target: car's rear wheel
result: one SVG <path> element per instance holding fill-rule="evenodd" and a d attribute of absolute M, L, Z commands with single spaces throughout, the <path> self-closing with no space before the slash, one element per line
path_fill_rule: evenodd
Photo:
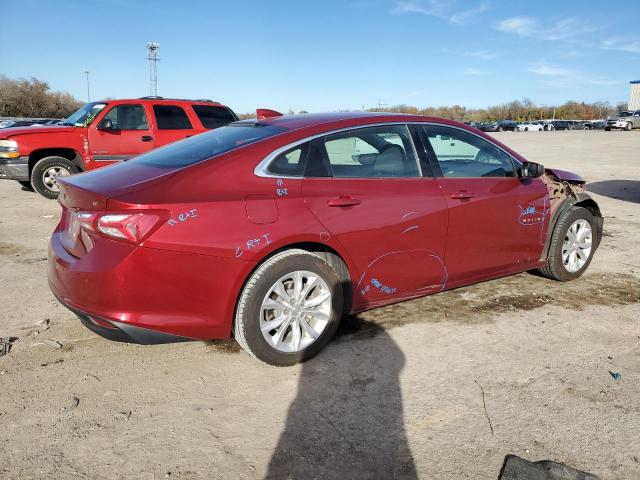
<path fill-rule="evenodd" d="M 539 270 L 542 275 L 560 281 L 568 281 L 580 277 L 588 267 L 592 259 L 595 248 L 595 236 L 597 232 L 594 217 L 588 210 L 581 207 L 571 207 L 561 214 L 552 234 L 547 264 Z"/>
<path fill-rule="evenodd" d="M 277 254 L 267 260 L 252 274 L 241 293 L 236 312 L 234 330 L 236 340 L 249 354 L 266 363 L 277 366 L 289 366 L 311 358 L 324 348 L 335 334 L 343 311 L 343 288 L 337 273 L 327 262 L 318 256 L 303 250 L 293 249 Z"/>
<path fill-rule="evenodd" d="M 31 182 L 35 191 L 47 198 L 52 199 L 56 199 L 59 194 L 59 190 L 56 179 L 59 176 L 67 176 L 78 172 L 79 170 L 75 164 L 66 158 L 54 156 L 49 156 L 40 160 L 35 164 L 31 173 Z"/>

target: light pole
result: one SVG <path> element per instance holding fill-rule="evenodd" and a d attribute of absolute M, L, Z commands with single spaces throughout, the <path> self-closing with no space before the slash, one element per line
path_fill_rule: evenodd
<path fill-rule="evenodd" d="M 84 72 L 86 76 L 87 95 L 87 101 L 90 102 L 90 86 L 89 77 L 90 71 L 87 69 L 85 69 Z"/>
<path fill-rule="evenodd" d="M 157 62 L 160 60 L 159 56 L 159 52 L 160 44 L 153 42 L 149 42 L 145 44 L 148 51 L 147 58 L 149 62 L 150 74 L 150 96 L 158 96 L 157 81 Z"/>

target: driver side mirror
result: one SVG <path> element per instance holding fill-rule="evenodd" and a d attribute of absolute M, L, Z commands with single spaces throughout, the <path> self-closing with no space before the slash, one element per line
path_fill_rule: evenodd
<path fill-rule="evenodd" d="M 108 119 L 105 119 L 99 124 L 98 129 L 101 130 L 113 130 L 113 124 L 112 120 Z"/>
<path fill-rule="evenodd" d="M 519 176 L 522 178 L 537 178 L 541 176 L 544 172 L 544 166 L 540 164 L 533 162 L 526 162 L 522 167 L 519 172 Z"/>

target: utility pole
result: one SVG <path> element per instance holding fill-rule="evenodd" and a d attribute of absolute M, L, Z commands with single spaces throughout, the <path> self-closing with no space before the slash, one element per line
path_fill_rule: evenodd
<path fill-rule="evenodd" d="M 90 86 L 89 77 L 90 71 L 87 69 L 85 69 L 84 72 L 86 76 L 87 95 L 87 101 L 89 102 L 91 101 L 90 96 Z"/>
<path fill-rule="evenodd" d="M 378 100 L 377 109 L 380 110 L 387 107 L 387 104 L 381 102 L 381 100 Z"/>
<path fill-rule="evenodd" d="M 147 58 L 149 62 L 150 84 L 150 96 L 158 96 L 157 75 L 157 62 L 160 60 L 159 55 L 160 44 L 153 42 L 149 42 L 145 44 L 148 51 Z"/>

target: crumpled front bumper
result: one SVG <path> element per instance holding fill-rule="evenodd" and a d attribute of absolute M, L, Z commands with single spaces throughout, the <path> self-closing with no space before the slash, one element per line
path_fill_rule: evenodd
<path fill-rule="evenodd" d="M 29 174 L 29 158 L 26 156 L 22 156 L 12 159 L 0 158 L 0 179 L 5 179 L 21 181 L 27 181 L 30 179 Z"/>

